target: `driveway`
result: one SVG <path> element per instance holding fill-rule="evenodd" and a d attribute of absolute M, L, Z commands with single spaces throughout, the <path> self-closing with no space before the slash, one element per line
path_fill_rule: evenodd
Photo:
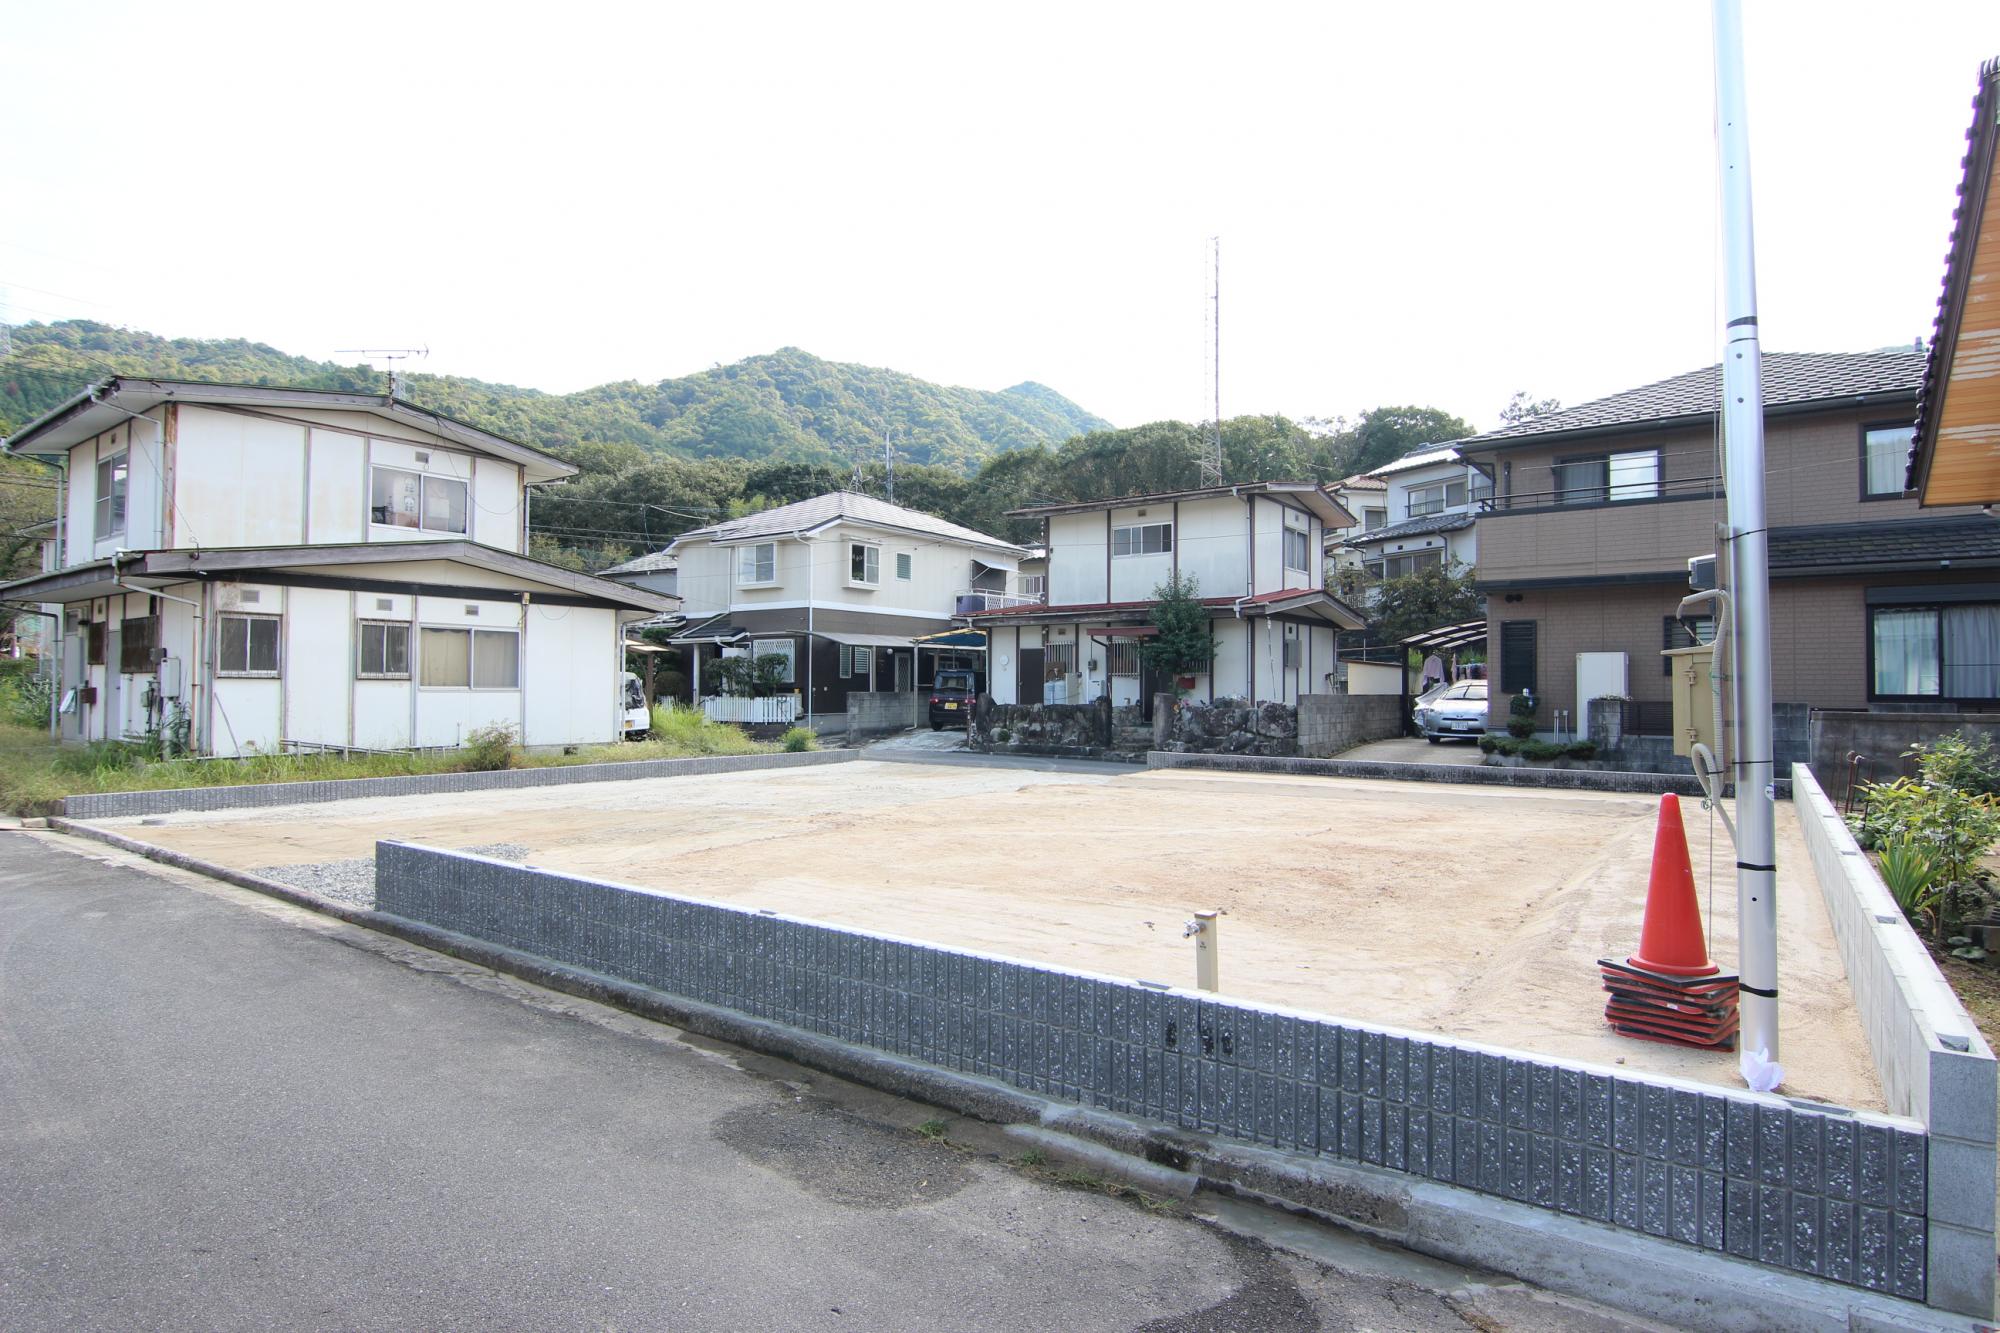
<path fill-rule="evenodd" d="M 1341 760 L 1364 760 L 1424 764 L 1479 765 L 1484 757 L 1475 741 L 1447 740 L 1434 744 L 1420 737 L 1401 737 L 1364 744 L 1334 756 Z"/>
<path fill-rule="evenodd" d="M 1325 1267 L 1218 1227 L 1197 1208 L 1115 1199 L 1090 1175 L 1059 1176 L 993 1130 L 708 1043 L 211 882 L 34 835 L 0 832 L 0 1159 L 0 1327 L 48 1329 L 123 1327 L 1007 1329 L 1622 1328 L 1621 1323 L 1525 1288 L 1347 1241 L 1354 1262 Z"/>
<path fill-rule="evenodd" d="M 965 731 L 963 727 L 948 727 L 934 732 L 926 726 L 886 737 L 869 743 L 862 748 L 869 758 L 887 758 L 903 755 L 923 755 L 967 752 Z"/>

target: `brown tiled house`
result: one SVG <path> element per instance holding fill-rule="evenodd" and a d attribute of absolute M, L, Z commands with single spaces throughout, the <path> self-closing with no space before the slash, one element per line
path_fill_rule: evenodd
<path fill-rule="evenodd" d="M 1913 353 L 1765 355 L 1768 511 L 1772 574 L 1774 697 L 1780 712 L 1780 749 L 1799 752 L 1805 710 L 2000 708 L 2000 524 L 1971 508 L 1921 510 L 1905 488 L 1905 466 L 1925 358 Z M 1629 722 L 1660 734 L 1670 693 L 1663 649 L 1691 641 L 1673 613 L 1688 589 L 1688 560 L 1717 551 L 1715 526 L 1727 517 L 1719 473 L 1719 368 L 1710 367 L 1459 442 L 1458 449 L 1493 478 L 1493 498 L 1478 522 L 1478 584 L 1487 596 L 1493 727 L 1503 724 L 1512 695 L 1530 686 L 1543 702 L 1540 724 L 1548 730 L 1556 709 L 1568 709 L 1574 730 L 1585 726 L 1577 679 L 1579 653 L 1624 653 Z"/>

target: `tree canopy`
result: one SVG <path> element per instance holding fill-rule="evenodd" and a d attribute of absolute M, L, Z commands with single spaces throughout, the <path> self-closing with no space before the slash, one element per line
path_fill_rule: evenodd
<path fill-rule="evenodd" d="M 1472 568 L 1456 563 L 1449 567 L 1432 566 L 1398 578 L 1386 579 L 1376 585 L 1373 603 L 1369 606 L 1370 624 L 1386 640 L 1394 642 L 1414 634 L 1480 619 L 1484 613 L 1483 597 L 1474 589 Z"/>

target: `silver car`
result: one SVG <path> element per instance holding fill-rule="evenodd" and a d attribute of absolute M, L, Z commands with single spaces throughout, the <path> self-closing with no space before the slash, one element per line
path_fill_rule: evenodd
<path fill-rule="evenodd" d="M 1449 736 L 1474 739 L 1483 734 L 1487 726 L 1488 691 L 1486 681 L 1462 681 L 1419 699 L 1413 714 L 1418 732 L 1434 744 Z"/>

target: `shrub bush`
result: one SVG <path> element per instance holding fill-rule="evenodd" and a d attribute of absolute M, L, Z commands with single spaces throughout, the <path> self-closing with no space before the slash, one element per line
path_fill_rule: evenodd
<path fill-rule="evenodd" d="M 1990 877 L 1979 863 L 2000 839 L 2000 800 L 1991 789 L 1999 776 L 1991 744 L 1955 733 L 1907 753 L 1918 762 L 1920 776 L 1868 784 L 1863 790 L 1863 810 L 1849 820 L 1860 844 L 1877 852 L 1880 871 L 1913 923 L 1928 925 L 1939 940 L 1984 908 Z"/>
<path fill-rule="evenodd" d="M 810 728 L 794 726 L 784 733 L 780 741 L 782 749 L 787 752 L 798 753 L 817 749 L 816 735 Z"/>
<path fill-rule="evenodd" d="M 1510 716 L 1506 724 L 1507 730 L 1512 737 L 1523 740 L 1533 737 L 1537 728 L 1532 717 Z"/>
<path fill-rule="evenodd" d="M 514 767 L 519 757 L 513 728 L 503 725 L 494 725 L 475 729 L 467 735 L 460 751 L 460 769 L 468 772 L 504 770 Z"/>

